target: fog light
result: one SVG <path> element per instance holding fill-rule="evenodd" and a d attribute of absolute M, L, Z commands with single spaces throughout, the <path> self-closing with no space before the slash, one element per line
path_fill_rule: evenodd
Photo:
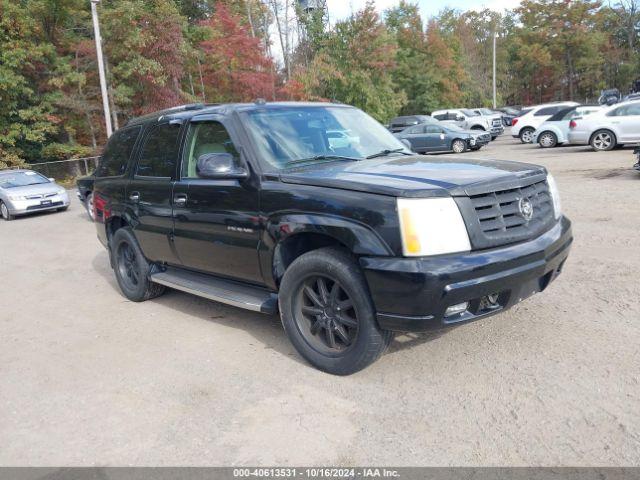
<path fill-rule="evenodd" d="M 463 312 L 467 310 L 468 306 L 468 301 L 463 303 L 458 304 L 448 307 L 445 313 L 444 317 L 449 317 Z"/>

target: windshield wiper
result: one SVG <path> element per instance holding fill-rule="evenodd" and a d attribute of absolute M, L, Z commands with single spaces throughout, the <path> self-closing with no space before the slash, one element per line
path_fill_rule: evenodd
<path fill-rule="evenodd" d="M 367 156 L 366 159 L 371 159 L 380 157 L 388 155 L 394 153 L 401 153 L 405 155 L 413 155 L 412 153 L 406 152 L 404 148 L 399 148 L 397 149 L 386 149 L 374 154 Z"/>
<path fill-rule="evenodd" d="M 292 160 L 285 163 L 284 166 L 287 167 L 300 164 L 313 162 L 320 161 L 332 161 L 336 160 L 351 161 L 357 161 L 362 160 L 359 158 L 336 155 L 317 155 L 317 156 L 299 159 Z"/>

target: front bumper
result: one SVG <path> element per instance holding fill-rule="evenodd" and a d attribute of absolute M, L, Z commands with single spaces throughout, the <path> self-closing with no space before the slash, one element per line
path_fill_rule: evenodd
<path fill-rule="evenodd" d="M 504 133 L 504 127 L 502 126 L 498 127 L 492 127 L 491 130 L 491 136 L 493 137 L 501 135 Z"/>
<path fill-rule="evenodd" d="M 362 257 L 360 262 L 365 274 L 377 313 L 377 319 L 381 328 L 396 331 L 425 331 L 439 329 L 479 319 L 505 310 L 535 293 L 542 291 L 558 276 L 568 255 L 573 238 L 570 221 L 564 216 L 545 234 L 531 241 L 489 250 L 424 258 Z M 468 301 L 468 310 L 445 317 L 446 308 Z M 493 296 L 489 302 L 487 296 Z"/>
<path fill-rule="evenodd" d="M 11 200 L 7 202 L 7 206 L 11 215 L 23 215 L 43 211 L 53 210 L 69 206 L 70 202 L 68 194 L 67 192 L 43 199 L 19 200 Z"/>

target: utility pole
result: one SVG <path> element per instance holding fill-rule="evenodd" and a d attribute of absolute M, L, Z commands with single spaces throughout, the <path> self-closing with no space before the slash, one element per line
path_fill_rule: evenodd
<path fill-rule="evenodd" d="M 496 95 L 497 97 L 496 89 L 497 91 L 496 84 L 496 44 L 497 34 L 494 30 L 493 35 L 493 109 L 497 108 L 497 100 Z"/>
<path fill-rule="evenodd" d="M 94 29 L 94 33 L 100 81 L 102 98 L 106 127 L 107 138 L 112 135 L 112 127 L 106 80 L 102 50 L 100 30 L 98 16 L 97 5 L 101 0 L 91 0 L 91 9 Z"/>

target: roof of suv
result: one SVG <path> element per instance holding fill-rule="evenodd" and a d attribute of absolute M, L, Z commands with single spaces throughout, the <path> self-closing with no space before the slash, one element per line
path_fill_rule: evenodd
<path fill-rule="evenodd" d="M 217 113 L 220 114 L 228 114 L 234 111 L 247 110 L 260 108 L 263 109 L 299 106 L 298 107 L 320 107 L 322 106 L 343 107 L 354 108 L 344 104 L 324 102 L 264 102 L 259 101 L 252 103 L 203 104 L 199 103 L 182 105 L 159 111 L 131 119 L 126 124 L 125 126 L 138 125 L 153 121 L 156 121 L 166 116 L 172 119 L 183 119 L 190 118 L 196 115 Z"/>

